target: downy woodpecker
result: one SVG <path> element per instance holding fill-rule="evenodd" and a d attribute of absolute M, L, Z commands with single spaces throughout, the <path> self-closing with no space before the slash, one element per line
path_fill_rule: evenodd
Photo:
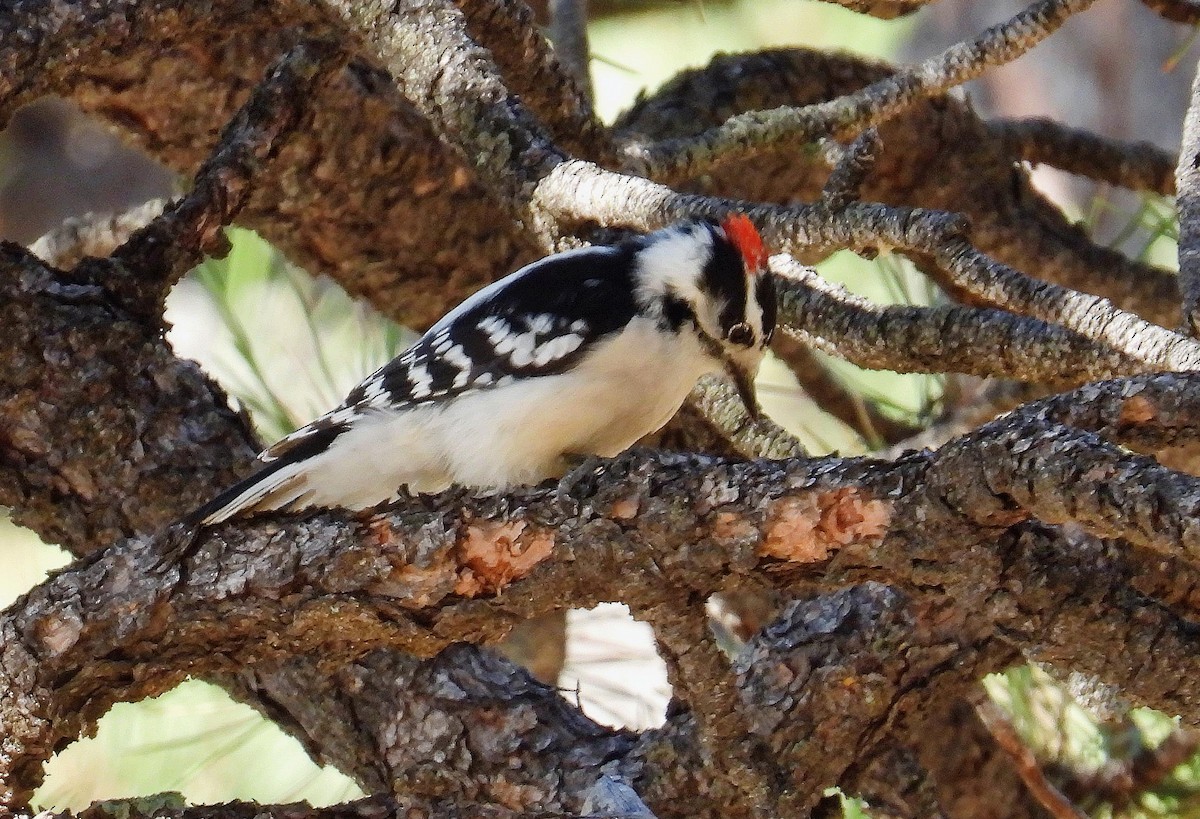
<path fill-rule="evenodd" d="M 263 451 L 259 469 L 193 513 L 191 523 L 212 524 L 258 511 L 329 507 L 364 509 L 398 497 L 402 491 L 433 493 L 454 484 L 499 488 L 561 476 L 577 456 L 613 456 L 667 422 L 703 374 L 723 371 L 732 378 L 752 415 L 757 412 L 752 382 L 776 325 L 776 301 L 762 240 L 747 216 L 737 213 L 721 221 L 691 220 L 611 245 L 567 251 L 539 260 L 479 291 L 437 322 L 410 348 L 355 387 L 341 405 Z"/>

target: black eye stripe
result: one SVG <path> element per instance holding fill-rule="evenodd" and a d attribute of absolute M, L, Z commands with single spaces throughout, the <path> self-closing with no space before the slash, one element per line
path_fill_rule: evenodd
<path fill-rule="evenodd" d="M 764 341 L 768 341 L 772 338 L 776 326 L 777 312 L 777 296 L 773 280 L 769 274 L 759 275 L 755 288 L 755 296 L 761 310 L 761 327 Z"/>
<path fill-rule="evenodd" d="M 747 279 L 741 254 L 733 244 L 714 226 L 712 252 L 703 270 L 702 286 L 713 299 L 722 305 L 718 319 L 723 333 L 727 334 L 733 326 L 744 321 L 747 307 Z"/>

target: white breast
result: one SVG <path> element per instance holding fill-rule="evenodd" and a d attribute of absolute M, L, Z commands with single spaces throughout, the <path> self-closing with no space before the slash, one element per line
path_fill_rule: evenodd
<path fill-rule="evenodd" d="M 440 491 L 452 483 L 492 487 L 534 482 L 563 473 L 563 455 L 615 455 L 646 434 L 660 428 L 675 413 L 700 376 L 717 368 L 690 333 L 677 338 L 660 332 L 651 320 L 638 318 L 622 332 L 604 341 L 578 366 L 565 373 L 522 380 L 461 395 L 441 405 L 430 405 L 399 413 L 381 413 L 359 421 L 306 466 L 309 505 L 365 508 L 389 499 L 401 484 L 420 492 Z"/>
<path fill-rule="evenodd" d="M 490 486 L 531 482 L 562 474 L 562 455 L 616 455 L 646 434 L 660 428 L 675 413 L 700 376 L 715 368 L 691 334 L 674 338 L 659 331 L 652 320 L 638 318 L 622 332 L 599 344 L 579 366 L 562 374 L 521 381 L 487 392 L 464 396 L 446 407 L 441 418 L 442 445 L 451 455 L 451 480 L 469 485 Z M 463 446 L 464 437 L 473 445 Z"/>

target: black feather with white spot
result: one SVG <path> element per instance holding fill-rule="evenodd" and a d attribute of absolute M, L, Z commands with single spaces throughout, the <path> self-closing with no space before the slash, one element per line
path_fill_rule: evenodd
<path fill-rule="evenodd" d="M 517 379 L 562 373 L 586 354 L 597 341 L 625 326 L 637 310 L 632 279 L 632 260 L 639 243 L 635 239 L 615 246 L 587 248 L 546 258 L 477 293 L 436 324 L 413 347 L 360 384 L 347 396 L 346 405 L 369 407 L 439 402 L 469 390 L 499 386 Z"/>

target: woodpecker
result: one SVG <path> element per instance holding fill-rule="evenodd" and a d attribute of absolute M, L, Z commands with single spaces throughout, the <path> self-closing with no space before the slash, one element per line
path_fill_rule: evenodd
<path fill-rule="evenodd" d="M 207 525 L 260 511 L 336 507 L 364 510 L 410 492 L 433 493 L 454 484 L 497 488 L 559 477 L 582 456 L 612 457 L 668 421 L 703 374 L 727 372 L 752 416 L 758 412 L 752 383 L 776 324 L 776 295 L 766 268 L 767 253 L 756 229 L 744 214 L 734 214 L 720 221 L 694 219 L 605 246 L 594 246 L 555 254 L 531 264 L 475 293 L 431 327 L 414 345 L 352 389 L 342 404 L 262 452 L 259 469 L 190 515 L 189 523 Z"/>

